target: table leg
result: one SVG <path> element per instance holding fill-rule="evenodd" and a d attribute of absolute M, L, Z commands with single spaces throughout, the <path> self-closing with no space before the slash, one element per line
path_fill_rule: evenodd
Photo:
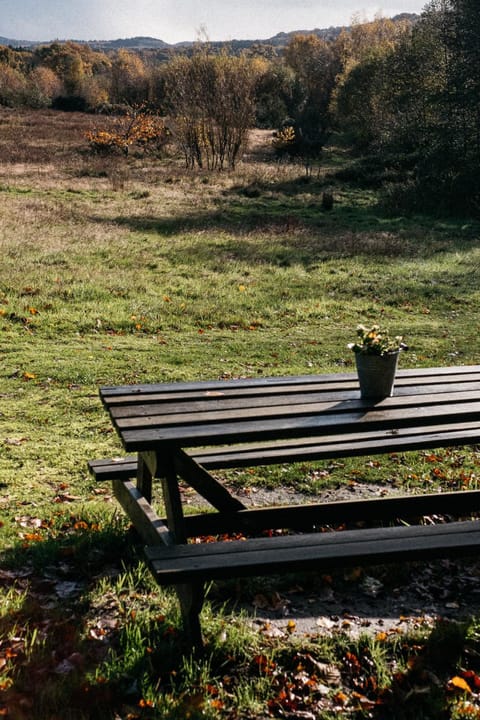
<path fill-rule="evenodd" d="M 185 525 L 181 497 L 178 482 L 178 477 L 175 469 L 175 465 L 172 457 L 169 456 L 157 457 L 157 474 L 161 479 L 165 508 L 169 529 L 174 535 L 176 543 L 186 544 L 188 538 Z"/>
<path fill-rule="evenodd" d="M 173 457 L 165 456 L 157 456 L 157 473 L 161 478 L 164 502 L 169 529 L 173 534 L 177 544 L 186 544 L 188 539 L 184 520 L 183 509 L 178 482 L 178 478 Z M 202 652 L 203 646 L 200 616 L 204 600 L 204 582 L 194 582 L 186 584 L 177 585 L 176 590 L 180 605 L 184 632 L 189 645 L 197 652 Z"/>
<path fill-rule="evenodd" d="M 189 646 L 196 652 L 201 652 L 203 649 L 203 642 L 200 619 L 200 614 L 203 606 L 204 598 L 204 584 L 200 582 L 188 584 L 177 585 L 176 590 L 180 605 L 184 630 Z"/>
<path fill-rule="evenodd" d="M 173 457 L 166 453 L 139 453 L 138 464 L 137 487 L 147 501 L 151 504 L 152 488 L 152 479 L 157 477 L 161 480 L 163 496 L 169 531 L 173 536 L 175 544 L 187 544 L 187 536 L 177 474 Z M 180 605 L 184 630 L 188 644 L 197 652 L 201 652 L 203 648 L 200 615 L 204 600 L 204 584 L 199 582 L 175 586 Z"/>
<path fill-rule="evenodd" d="M 152 481 L 156 474 L 156 465 L 157 463 L 155 453 L 139 453 L 138 456 L 137 479 L 137 487 L 150 505 L 152 498 Z"/>

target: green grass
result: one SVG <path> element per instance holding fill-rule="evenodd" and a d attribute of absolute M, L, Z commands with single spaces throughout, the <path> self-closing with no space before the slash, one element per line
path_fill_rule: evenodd
<path fill-rule="evenodd" d="M 353 358 L 347 347 L 358 323 L 379 320 L 394 334 L 403 334 L 411 350 L 402 356 L 403 367 L 480 363 L 479 226 L 466 220 L 442 222 L 426 217 L 390 217 L 383 213 L 373 192 L 337 183 L 332 176 L 306 180 L 298 168 L 252 163 L 234 175 L 190 176 L 170 162 L 132 160 L 121 190 L 112 190 L 118 168 L 80 155 L 81 146 L 55 161 L 56 138 L 52 138 L 51 168 L 46 172 L 37 164 L 3 165 L 0 170 L 0 377 L 0 552 L 0 700 L 13 718 L 29 717 L 34 703 L 37 720 L 104 718 L 261 718 L 312 709 L 316 717 L 381 717 L 382 709 L 360 699 L 385 697 L 391 718 L 428 717 L 433 706 L 445 715 L 455 698 L 446 691 L 448 679 L 466 665 L 476 670 L 477 626 L 472 618 L 449 665 L 438 670 L 440 689 L 433 682 L 417 716 L 408 683 L 392 690 L 398 668 L 407 677 L 411 655 L 427 653 L 429 629 L 417 640 L 367 639 L 352 647 L 348 638 L 273 639 L 259 635 L 214 589 L 203 614 L 208 653 L 201 663 L 184 656 L 176 597 L 154 586 L 108 487 L 96 487 L 85 468 L 88 459 L 121 453 L 121 447 L 98 398 L 98 385 L 353 370 Z M 287 484 L 311 495 L 342 483 L 375 482 L 408 489 L 476 487 L 479 459 L 475 448 L 436 452 L 223 474 L 231 486 Z M 323 690 L 317 662 L 335 665 L 342 679 Z M 336 197 L 332 212 L 321 211 L 321 190 L 328 185 Z M 392 693 L 399 691 L 406 709 L 393 716 Z"/>

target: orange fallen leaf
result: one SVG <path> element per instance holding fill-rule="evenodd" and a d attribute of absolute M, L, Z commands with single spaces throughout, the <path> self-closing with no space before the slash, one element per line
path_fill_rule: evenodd
<path fill-rule="evenodd" d="M 340 703 L 338 704 L 345 705 L 348 701 L 348 697 L 344 692 L 340 691 L 335 694 L 334 698 L 335 702 Z"/>
<path fill-rule="evenodd" d="M 469 685 L 461 676 L 455 676 L 449 680 L 448 684 L 451 688 L 455 688 L 463 691 L 468 693 L 472 692 Z"/>
<path fill-rule="evenodd" d="M 148 707 L 152 708 L 154 705 L 153 701 L 141 698 L 139 702 L 139 707 L 144 708 Z"/>

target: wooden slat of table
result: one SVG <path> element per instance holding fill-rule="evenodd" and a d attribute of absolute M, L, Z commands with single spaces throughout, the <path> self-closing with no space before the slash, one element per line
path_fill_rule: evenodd
<path fill-rule="evenodd" d="M 233 442 L 237 443 L 278 438 L 325 434 L 338 436 L 362 429 L 388 432 L 407 427 L 419 427 L 423 425 L 426 433 L 429 423 L 442 423 L 449 424 L 452 431 L 459 430 L 462 422 L 468 422 L 480 416 L 480 401 L 470 403 L 404 408 L 393 411 L 379 411 L 321 414 L 296 415 L 259 420 L 258 416 L 249 420 L 230 421 L 154 428 L 119 429 L 122 440 L 127 451 L 142 450 L 163 443 L 173 443 L 183 447 L 203 445 L 212 445 Z"/>
<path fill-rule="evenodd" d="M 146 385 L 104 386 L 100 388 L 101 397 L 113 403 L 123 396 L 125 400 L 140 395 L 148 396 L 158 394 L 164 397 L 170 394 L 187 398 L 195 394 L 223 392 L 242 392 L 246 390 L 255 391 L 255 389 L 265 390 L 270 387 L 274 389 L 282 386 L 287 388 L 303 385 L 310 388 L 314 386 L 321 387 L 327 385 L 339 388 L 343 383 L 347 386 L 357 384 L 356 377 L 353 373 L 340 373 L 333 375 L 314 375 L 247 378 L 190 382 L 155 383 Z"/>
<path fill-rule="evenodd" d="M 316 414 L 342 413 L 346 415 L 356 410 L 364 413 L 368 406 L 361 399 L 338 400 L 338 398 L 325 401 L 318 393 L 292 398 L 277 396 L 273 398 L 257 398 L 255 402 L 236 401 L 220 399 L 210 403 L 191 403 L 183 413 L 177 405 L 166 404 L 166 413 L 161 405 L 152 406 L 154 412 L 145 414 L 149 406 L 131 406 L 120 413 L 116 409 L 112 409 L 111 416 L 118 429 L 138 429 L 144 427 L 171 427 L 175 425 L 203 424 L 235 420 L 275 418 Z M 422 395 L 422 410 L 431 405 L 441 409 L 442 405 L 459 406 L 467 402 L 475 412 L 475 401 L 480 403 L 480 383 L 479 386 L 468 391 Z M 394 412 L 411 412 L 412 407 L 417 411 L 419 404 L 419 394 L 386 398 L 374 404 L 375 411 L 384 411 L 385 420 L 392 416 Z"/>
<path fill-rule="evenodd" d="M 291 396 L 303 393 L 330 393 L 335 396 L 339 393 L 345 393 L 347 397 L 358 396 L 358 380 L 351 378 L 341 383 L 337 382 L 324 383 L 320 384 L 315 382 L 298 384 L 294 383 L 287 385 L 283 384 L 268 386 L 249 385 L 245 380 L 242 385 L 235 384 L 231 387 L 225 382 L 215 389 L 180 390 L 177 386 L 176 391 L 157 392 L 153 393 L 145 392 L 136 392 L 136 387 L 132 392 L 119 395 L 102 394 L 103 401 L 110 407 L 146 404 L 165 403 L 174 403 L 178 406 L 184 403 L 192 403 L 202 401 L 207 402 L 221 398 L 230 399 L 251 399 L 257 397 L 275 396 L 279 394 Z"/>
<path fill-rule="evenodd" d="M 343 401 L 349 401 L 349 407 L 365 408 L 366 403 L 359 398 L 359 393 L 355 391 L 321 392 L 315 391 L 296 393 L 277 392 L 273 394 L 265 394 L 233 396 L 228 395 L 197 399 L 188 399 L 188 414 L 211 412 L 213 406 L 216 412 L 231 410 L 240 411 L 245 409 L 250 410 L 265 407 L 271 408 L 284 405 L 291 407 L 302 405 L 317 405 L 321 403 L 337 404 Z M 415 387 L 415 394 L 402 388 L 398 389 L 393 397 L 387 399 L 390 405 L 399 404 L 403 406 L 418 404 L 418 397 L 422 395 L 422 404 L 446 401 L 472 400 L 476 397 L 480 398 L 480 381 L 471 383 L 466 391 L 465 384 L 455 384 L 449 385 L 448 398 L 445 398 L 445 388 L 441 385 Z M 141 403 L 140 396 L 135 404 L 113 405 L 109 407 L 111 417 L 119 422 L 122 418 L 139 417 L 152 418 L 158 415 L 165 417 L 165 422 L 174 422 L 176 414 L 186 415 L 182 410 L 183 403 L 169 398 L 164 402 Z M 377 402 L 376 407 L 382 406 Z"/>
<path fill-rule="evenodd" d="M 113 403 L 115 398 L 120 396 L 131 397 L 141 394 L 146 395 L 176 393 L 186 394 L 199 392 L 223 390 L 229 392 L 233 390 L 249 388 L 264 388 L 282 386 L 290 387 L 303 384 L 310 386 L 315 385 L 321 386 L 334 384 L 337 388 L 344 384 L 354 384 L 359 386 L 355 373 L 337 373 L 337 374 L 267 377 L 269 378 L 253 378 L 209 381 L 160 383 L 144 385 L 105 386 L 100 389 L 101 396 Z M 451 367 L 408 369 L 399 369 L 396 378 L 397 383 L 417 381 L 424 384 L 437 379 L 438 383 L 476 380 L 480 379 L 480 366 L 455 366 Z"/>
<path fill-rule="evenodd" d="M 154 392 L 141 392 L 133 385 L 129 393 L 118 395 L 109 395 L 107 389 L 101 389 L 101 396 L 105 405 L 119 417 L 129 412 L 128 406 L 145 407 L 144 414 L 155 410 L 148 410 L 148 405 L 158 405 L 163 407 L 165 412 L 171 412 L 171 408 L 181 408 L 184 403 L 193 407 L 202 403 L 206 406 L 213 402 L 250 403 L 268 401 L 275 402 L 277 398 L 295 399 L 299 396 L 315 395 L 326 400 L 336 400 L 360 398 L 357 376 L 340 382 L 314 382 L 298 384 L 294 382 L 290 385 L 280 384 L 272 386 L 260 386 L 243 381 L 243 385 L 233 384 L 232 388 L 224 382 L 215 389 L 206 390 L 201 387 L 194 390 L 180 390 L 177 383 L 176 391 Z M 458 392 L 470 390 L 474 392 L 478 390 L 480 383 L 480 373 L 461 376 L 457 374 L 442 378 L 438 376 L 419 377 L 415 376 L 396 378 L 395 396 Z"/>

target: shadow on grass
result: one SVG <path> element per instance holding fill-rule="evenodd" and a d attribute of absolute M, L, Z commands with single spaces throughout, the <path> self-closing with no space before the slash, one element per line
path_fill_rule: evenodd
<path fill-rule="evenodd" d="M 4 588 L 3 614 L 0 620 L 0 650 L 4 676 L 0 696 L 0 713 L 13 720 L 113 720 L 117 718 L 179 720 L 188 716 L 194 720 L 204 717 L 212 692 L 228 679 L 230 689 L 239 683 L 258 678 L 259 662 L 270 684 L 263 713 L 242 715 L 239 707 L 211 717 L 237 718 L 284 717 L 296 707 L 301 712 L 317 711 L 323 696 L 313 679 L 305 696 L 303 681 L 299 682 L 299 663 L 310 666 L 313 675 L 326 660 L 338 670 L 338 685 L 358 708 L 356 717 L 400 720 L 447 719 L 452 696 L 450 679 L 458 676 L 461 667 L 466 684 L 480 682 L 480 647 L 478 627 L 472 619 L 457 621 L 440 619 L 417 635 L 409 637 L 392 636 L 394 641 L 350 639 L 341 630 L 337 635 L 274 640 L 257 638 L 241 651 L 227 641 L 210 637 L 208 675 L 201 680 L 202 666 L 186 662 L 177 616 L 168 600 L 158 600 L 159 591 L 140 562 L 135 537 L 123 527 L 112 526 L 101 530 L 74 517 L 43 542 L 26 538 L 28 546 L 16 548 L 4 556 L 0 580 Z M 429 582 L 425 574 L 418 582 Z M 365 714 L 358 714 L 363 702 Z"/>
<path fill-rule="evenodd" d="M 311 201 L 311 207 L 301 203 L 294 197 L 280 203 L 277 198 L 240 198 L 238 190 L 232 190 L 214 211 L 194 209 L 191 213 L 166 217 L 147 214 L 124 215 L 114 218 L 115 223 L 137 233 L 145 233 L 178 240 L 170 245 L 165 241 L 160 252 L 175 267 L 180 262 L 188 264 L 195 273 L 195 267 L 221 273 L 233 263 L 238 262 L 252 265 L 284 268 L 300 266 L 310 273 L 323 268 L 328 261 L 354 258 L 357 269 L 353 272 L 332 270 L 328 282 L 329 293 L 359 298 L 386 295 L 392 304 L 419 303 L 427 307 L 432 303 L 445 304 L 445 313 L 458 305 L 463 306 L 472 299 L 476 303 L 478 267 L 469 253 L 478 245 L 478 225 L 455 222 L 436 222 L 426 217 L 413 219 L 388 217 L 372 205 L 358 206 L 342 201 L 335 205 L 331 212 L 321 210 L 319 198 Z M 395 263 L 418 261 L 418 267 L 413 272 L 410 266 L 403 273 L 396 269 Z M 440 258 L 442 253 L 450 256 L 433 268 L 425 266 L 424 260 Z M 111 222 L 112 218 L 97 218 L 96 222 Z M 377 263 L 384 263 L 382 271 L 377 273 Z M 147 270 L 156 270 L 154 260 Z"/>
<path fill-rule="evenodd" d="M 178 629 L 178 618 L 168 621 L 169 612 L 162 614 L 162 598 L 156 599 L 145 569 L 140 561 L 133 532 L 115 526 L 101 530 L 82 520 L 75 519 L 57 531 L 58 537 L 41 539 L 34 533 L 25 533 L 25 546 L 15 548 L 3 555 L 0 573 L 3 600 L 0 621 L 0 654 L 3 677 L 0 694 L 0 714 L 14 720 L 44 720 L 54 718 L 65 720 L 105 720 L 137 712 L 142 702 L 141 680 L 146 674 L 158 678 L 163 672 L 166 678 L 179 667 L 182 657 L 182 644 Z"/>
<path fill-rule="evenodd" d="M 120 215 L 114 218 L 92 217 L 93 222 L 113 222 L 134 232 L 153 233 L 169 238 L 181 234 L 225 233 L 232 237 L 224 243 L 224 250 L 239 259 L 249 259 L 256 262 L 283 265 L 301 264 L 308 267 L 328 258 L 357 256 L 397 258 L 428 257 L 444 250 L 459 250 L 478 240 L 478 224 L 458 221 L 438 221 L 427 216 L 395 217 L 383 210 L 371 192 L 338 188 L 333 189 L 334 202 L 332 210 L 322 209 L 322 196 L 325 186 L 321 181 L 301 177 L 287 182 L 255 182 L 244 186 L 239 185 L 219 193 L 213 209 L 202 210 L 201 199 L 196 197 L 197 189 L 192 190 L 192 212 L 168 216 L 145 214 Z M 211 248 L 205 246 L 205 252 L 211 252 Z"/>

